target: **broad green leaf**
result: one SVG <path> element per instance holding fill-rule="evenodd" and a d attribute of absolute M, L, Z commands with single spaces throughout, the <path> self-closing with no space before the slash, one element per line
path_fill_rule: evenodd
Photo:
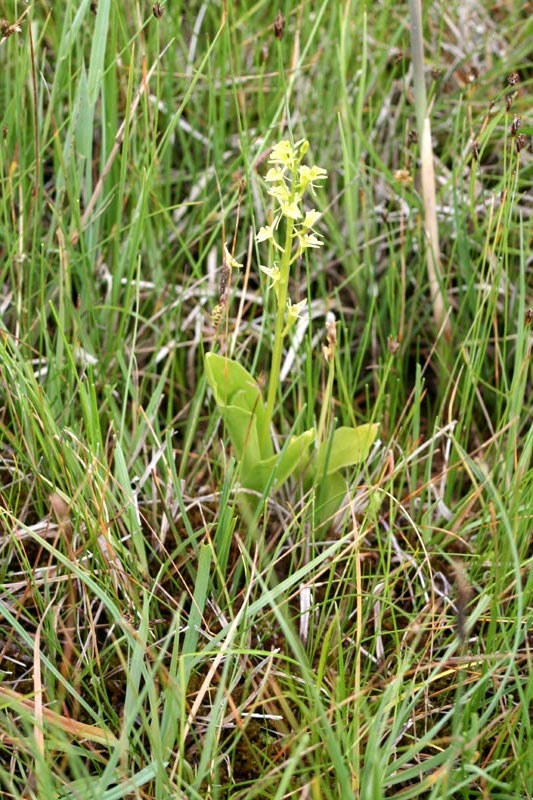
<path fill-rule="evenodd" d="M 317 457 L 317 474 L 319 478 L 325 472 L 329 475 L 343 468 L 355 465 L 362 462 L 367 458 L 378 433 L 379 424 L 367 423 L 354 428 L 343 426 L 336 429 L 333 434 L 332 441 L 323 442 L 319 449 Z"/>
<path fill-rule="evenodd" d="M 331 523 L 341 504 L 346 495 L 347 489 L 347 481 L 341 470 L 327 475 L 325 479 L 317 489 L 317 519 L 319 524 Z"/>
<path fill-rule="evenodd" d="M 239 405 L 251 412 L 255 411 L 258 405 L 263 406 L 262 396 L 258 385 L 251 374 L 238 362 L 213 353 L 208 353 L 205 358 L 206 379 L 214 394 L 217 404 L 222 407 L 231 404 L 237 405 L 234 400 L 236 394 L 239 393 Z"/>
<path fill-rule="evenodd" d="M 272 489 L 277 489 L 295 472 L 302 472 L 309 465 L 310 449 L 315 440 L 316 433 L 313 428 L 297 436 L 292 436 L 281 453 L 259 462 L 254 469 L 241 474 L 241 482 L 245 487 L 263 491 L 272 478 Z"/>
<path fill-rule="evenodd" d="M 264 430 L 266 424 L 265 415 L 265 408 L 261 391 L 253 376 L 238 362 L 209 352 L 205 357 L 206 378 L 228 427 L 228 431 L 238 459 L 243 460 L 245 449 L 249 452 L 248 462 L 252 463 L 254 459 L 258 460 L 271 457 L 273 453 L 270 437 Z M 227 411 L 231 406 L 232 412 Z"/>
<path fill-rule="evenodd" d="M 230 405 L 221 409 L 221 414 L 224 421 L 234 449 L 235 455 L 243 470 L 253 469 L 261 460 L 263 455 L 260 443 L 255 415 L 247 410 L 237 405 Z"/>

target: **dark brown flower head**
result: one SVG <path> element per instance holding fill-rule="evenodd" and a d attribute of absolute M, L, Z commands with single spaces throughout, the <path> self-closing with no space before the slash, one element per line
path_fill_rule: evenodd
<path fill-rule="evenodd" d="M 387 341 L 387 346 L 388 350 L 391 355 L 395 355 L 398 351 L 400 347 L 400 343 L 397 337 L 392 336 L 388 336 Z"/>
<path fill-rule="evenodd" d="M 520 117 L 516 116 L 513 119 L 511 126 L 511 136 L 514 137 L 517 135 L 518 130 L 521 126 L 522 125 L 522 121 Z"/>
<path fill-rule="evenodd" d="M 329 312 L 326 319 L 326 337 L 328 344 L 331 348 L 335 348 L 337 344 L 337 335 L 335 315 L 331 312 Z"/>
<path fill-rule="evenodd" d="M 0 36 L 7 38 L 11 36 L 15 33 L 19 33 L 21 31 L 21 27 L 18 23 L 10 24 L 8 20 L 3 17 L 0 21 Z"/>
<path fill-rule="evenodd" d="M 229 289 L 230 269 L 226 264 L 222 268 L 220 280 L 220 297 L 222 302 L 227 302 L 228 298 Z"/>
<path fill-rule="evenodd" d="M 479 69 L 474 65 L 470 65 L 467 75 L 467 80 L 471 83 L 475 82 L 478 79 L 479 75 Z"/>
<path fill-rule="evenodd" d="M 508 84 L 511 86 L 516 86 L 520 81 L 520 76 L 518 72 L 512 72 L 508 77 Z"/>
<path fill-rule="evenodd" d="M 279 10 L 273 25 L 274 35 L 276 39 L 281 40 L 283 36 L 284 32 L 285 24 L 285 18 L 281 11 Z"/>
<path fill-rule="evenodd" d="M 465 570 L 460 561 L 456 560 L 453 564 L 456 592 L 456 608 L 457 618 L 456 622 L 457 630 L 457 634 L 462 644 L 465 644 L 468 636 L 468 609 L 473 596 L 473 590 L 470 584 Z"/>
<path fill-rule="evenodd" d="M 153 14 L 156 19 L 160 19 L 163 15 L 164 13 L 164 9 L 162 5 L 158 2 L 156 2 L 153 7 L 152 10 Z"/>
<path fill-rule="evenodd" d="M 525 149 L 528 145 L 528 137 L 524 134 L 518 134 L 515 140 L 515 144 L 517 153 L 521 152 L 521 150 Z"/>

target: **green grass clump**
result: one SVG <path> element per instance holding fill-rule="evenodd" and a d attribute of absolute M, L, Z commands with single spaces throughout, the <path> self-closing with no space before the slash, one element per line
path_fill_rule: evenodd
<path fill-rule="evenodd" d="M 25 5 L 8 0 L 0 27 L 0 288 L 0 793 L 4 798 L 146 799 L 359 798 L 532 798 L 531 652 L 533 472 L 531 130 L 531 19 L 524 4 L 463 3 L 425 4 L 422 34 L 434 164 L 442 298 L 449 323 L 435 326 L 435 284 L 429 280 L 407 4 L 315 3 L 228 3 L 116 4 L 107 0 Z M 341 511 L 323 523 L 321 486 L 305 482 L 297 470 L 243 514 L 241 466 L 204 375 L 205 355 L 214 351 L 229 355 L 251 374 L 269 399 L 269 447 L 281 454 L 288 436 L 379 423 L 379 438 L 363 463 L 342 473 L 346 492 Z M 308 162 L 325 168 L 329 179 L 312 200 L 320 246 L 292 263 L 287 296 L 306 301 L 307 312 L 281 340 L 272 336 L 277 312 L 256 233 L 273 222 L 264 183 L 273 144 L 309 140 Z M 225 248 L 242 265 L 221 288 Z M 273 352 L 281 370 L 274 390 L 267 385 Z M 211 313 L 223 300 L 223 318 L 215 330 Z"/>

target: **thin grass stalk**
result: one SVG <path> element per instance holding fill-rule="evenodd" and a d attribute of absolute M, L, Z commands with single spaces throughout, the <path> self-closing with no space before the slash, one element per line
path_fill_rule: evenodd
<path fill-rule="evenodd" d="M 451 327 L 447 311 L 447 304 L 442 291 L 440 279 L 441 271 L 439 236 L 436 209 L 436 198 L 434 164 L 431 137 L 431 128 L 424 75 L 424 48 L 422 30 L 422 11 L 421 0 L 409 0 L 411 26 L 411 43 L 416 116 L 417 120 L 417 129 L 420 145 L 422 199 L 424 210 L 424 226 L 427 268 L 433 317 L 437 329 L 442 332 L 447 342 L 451 337 Z"/>

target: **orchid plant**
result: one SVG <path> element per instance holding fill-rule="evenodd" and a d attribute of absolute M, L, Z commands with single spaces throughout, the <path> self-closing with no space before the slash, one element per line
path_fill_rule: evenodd
<path fill-rule="evenodd" d="M 256 380 L 239 362 L 213 352 L 207 354 L 205 363 L 207 380 L 227 428 L 240 469 L 240 481 L 243 488 L 255 491 L 262 496 L 278 488 L 293 474 L 302 475 L 306 489 L 319 485 L 318 514 L 320 521 L 325 521 L 337 510 L 346 492 L 345 468 L 353 466 L 365 460 L 377 435 L 378 426 L 374 424 L 337 428 L 330 437 L 326 435 L 326 414 L 331 405 L 333 387 L 336 339 L 335 324 L 330 322 L 324 354 L 329 364 L 329 374 L 318 427 L 288 438 L 277 453 L 274 447 L 272 425 L 280 390 L 284 344 L 298 318 L 304 313 L 306 300 L 293 302 L 289 296 L 290 269 L 307 250 L 320 248 L 324 241 L 315 228 L 321 214 L 314 209 L 304 211 L 303 201 L 307 194 L 314 195 L 316 189 L 328 177 L 325 169 L 303 163 L 310 144 L 305 140 L 293 145 L 289 140 L 282 140 L 273 147 L 265 180 L 274 204 L 271 224 L 261 227 L 256 236 L 257 244 L 269 244 L 269 265 L 259 267 L 269 280 L 267 291 L 274 291 L 276 309 L 271 361 L 266 401 Z M 222 282 L 220 303 L 213 309 L 213 323 L 219 324 L 228 301 L 228 275 L 233 267 L 241 266 L 226 249 L 225 272 Z"/>

